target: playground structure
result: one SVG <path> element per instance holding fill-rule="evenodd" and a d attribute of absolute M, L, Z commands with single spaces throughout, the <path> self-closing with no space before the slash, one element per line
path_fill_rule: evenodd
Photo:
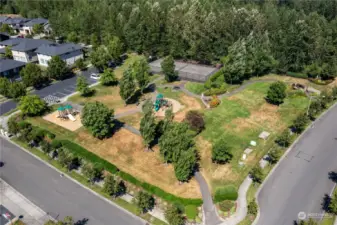
<path fill-rule="evenodd" d="M 78 114 L 78 112 L 74 110 L 72 106 L 70 105 L 64 105 L 66 106 L 61 106 L 57 109 L 58 113 L 58 114 L 57 118 L 61 118 L 61 120 L 67 120 L 69 119 L 74 122 L 75 120 L 76 122 L 76 118 L 74 116 Z"/>
<path fill-rule="evenodd" d="M 158 112 L 160 108 L 167 108 L 172 107 L 172 103 L 170 102 L 166 99 L 165 100 L 163 94 L 161 94 L 159 93 L 156 97 L 156 99 L 154 105 L 154 109 L 157 113 Z"/>

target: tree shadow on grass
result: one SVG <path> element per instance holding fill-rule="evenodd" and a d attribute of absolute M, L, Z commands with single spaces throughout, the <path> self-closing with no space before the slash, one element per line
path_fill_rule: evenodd
<path fill-rule="evenodd" d="M 112 129 L 111 135 L 110 137 L 114 135 L 116 133 L 122 128 L 123 128 L 125 123 L 117 119 L 115 119 L 114 122 L 114 127 Z"/>

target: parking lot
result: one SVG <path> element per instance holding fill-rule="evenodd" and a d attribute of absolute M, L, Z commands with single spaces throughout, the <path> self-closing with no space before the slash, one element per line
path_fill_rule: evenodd
<path fill-rule="evenodd" d="M 0 220 L 0 225 L 5 225 L 13 219 L 14 219 L 15 215 L 8 210 L 7 208 L 2 205 L 0 205 L 0 211 L 1 215 Z"/>
<path fill-rule="evenodd" d="M 72 77 L 58 82 L 50 85 L 42 89 L 34 91 L 32 94 L 34 94 L 38 95 L 42 98 L 46 97 L 47 96 L 54 96 L 58 98 L 62 98 L 75 92 L 76 92 L 76 85 L 77 75 L 76 75 Z M 16 108 L 17 104 L 14 100 L 10 100 L 1 104 L 0 105 L 0 115 L 2 115 Z M 89 84 L 90 85 L 95 83 L 99 80 L 97 80 L 90 78 L 91 73 L 96 73 L 97 69 L 93 68 L 89 68 L 89 69 L 82 72 L 81 71 L 82 75 L 86 77 Z"/>

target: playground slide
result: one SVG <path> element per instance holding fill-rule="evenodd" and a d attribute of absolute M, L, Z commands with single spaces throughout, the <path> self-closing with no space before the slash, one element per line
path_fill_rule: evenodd
<path fill-rule="evenodd" d="M 69 114 L 67 115 L 70 120 L 72 121 L 76 121 L 76 119 L 72 116 L 74 115 Z"/>

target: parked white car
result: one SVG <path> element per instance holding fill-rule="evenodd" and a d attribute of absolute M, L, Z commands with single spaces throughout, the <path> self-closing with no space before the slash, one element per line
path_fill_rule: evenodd
<path fill-rule="evenodd" d="M 99 80 L 100 78 L 100 74 L 94 73 L 93 72 L 90 76 L 91 79 Z"/>

